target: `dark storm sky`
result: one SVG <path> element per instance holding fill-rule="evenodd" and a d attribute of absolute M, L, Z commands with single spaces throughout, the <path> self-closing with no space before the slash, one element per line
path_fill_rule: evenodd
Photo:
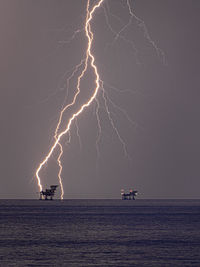
<path fill-rule="evenodd" d="M 199 154 L 200 148 L 200 132 L 199 51 L 200 43 L 199 32 L 200 18 L 199 14 L 200 2 L 196 0 L 130 0 L 131 6 L 138 17 L 144 20 L 153 41 L 164 51 L 167 64 L 157 55 L 155 50 L 144 37 L 142 30 L 134 20 L 131 26 L 123 33 L 125 37 L 134 42 L 137 49 L 138 64 L 130 45 L 119 40 L 112 46 L 107 45 L 114 39 L 106 24 L 103 9 L 99 9 L 92 24 L 94 35 L 93 51 L 101 78 L 106 82 L 122 90 L 132 91 L 120 93 L 105 87 L 110 98 L 119 106 L 125 110 L 134 121 L 136 126 L 132 127 L 124 115 L 111 106 L 112 115 L 119 132 L 125 141 L 132 161 L 128 161 L 124 155 L 122 147 L 109 123 L 102 103 L 100 114 L 102 125 L 102 134 L 100 142 L 100 157 L 97 163 L 95 143 L 97 132 L 94 104 L 77 119 L 83 147 L 80 149 L 75 127 L 72 128 L 72 140 L 69 146 L 64 139 L 63 175 L 65 198 L 120 198 L 120 189 L 136 188 L 140 193 L 139 198 L 199 198 L 200 178 Z M 1 173 L 0 198 L 36 198 L 38 189 L 34 175 L 36 169 L 51 145 L 59 110 L 62 104 L 65 93 L 66 78 L 61 79 L 64 73 L 80 61 L 86 47 L 85 33 L 81 33 L 70 43 L 61 43 L 73 36 L 73 31 L 83 27 L 86 1 L 80 0 L 0 0 L 0 107 L 1 137 L 0 141 Z M 128 20 L 128 11 L 124 0 L 105 0 L 105 8 L 121 19 L 109 15 L 111 25 L 117 32 Z M 52 183 L 57 183 L 56 174 L 55 156 L 50 161 L 42 175 L 44 185 L 48 186 Z M 69 92 L 73 93 L 75 82 L 72 82 Z"/>

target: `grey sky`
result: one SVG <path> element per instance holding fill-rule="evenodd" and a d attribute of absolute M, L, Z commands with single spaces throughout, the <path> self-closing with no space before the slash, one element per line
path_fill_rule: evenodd
<path fill-rule="evenodd" d="M 98 160 L 95 144 L 98 132 L 94 105 L 87 109 L 78 120 L 82 148 L 80 148 L 75 126 L 72 127 L 71 145 L 67 144 L 67 138 L 63 139 L 64 154 L 62 159 L 63 165 L 63 179 L 66 198 L 118 198 L 121 188 L 127 189 L 134 188 L 139 190 L 141 198 L 199 198 L 200 176 L 199 158 L 200 144 L 199 138 L 200 134 L 199 49 L 200 45 L 199 30 L 200 21 L 199 12 L 200 2 L 196 0 L 129 0 L 136 15 L 144 21 L 152 39 L 165 55 L 167 64 L 165 64 L 145 37 L 142 30 L 134 19 L 123 35 L 134 43 L 137 50 L 137 56 L 129 44 L 119 39 L 111 46 L 113 35 L 106 24 L 103 8 L 99 9 L 92 24 L 94 35 L 93 50 L 101 78 L 105 83 L 105 89 L 112 101 L 127 112 L 130 118 L 135 122 L 135 126 L 131 125 L 125 115 L 110 104 L 113 119 L 118 130 L 125 142 L 132 161 L 127 160 L 123 152 L 122 145 L 119 141 L 109 122 L 102 99 L 100 97 L 100 114 L 102 129 L 100 144 L 100 156 Z M 64 73 L 79 63 L 86 47 L 86 40 L 82 31 L 70 44 L 65 42 L 73 35 L 73 31 L 84 26 L 86 0 L 61 0 L 0 0 L 0 107 L 1 137 L 0 141 L 1 175 L 0 198 L 36 198 L 38 189 L 34 175 L 36 169 L 51 145 L 58 116 L 65 94 L 67 76 L 62 79 Z M 128 12 L 125 0 L 105 0 L 104 6 L 107 11 L 110 23 L 114 30 L 119 31 L 122 25 L 128 21 Z M 41 176 L 44 186 L 48 186 L 52 183 L 57 183 L 56 153 Z M 69 99 L 73 96 L 76 80 L 70 84 Z M 90 88 L 92 83 L 90 76 L 82 88 Z M 127 92 L 117 92 L 106 85 L 114 86 Z"/>

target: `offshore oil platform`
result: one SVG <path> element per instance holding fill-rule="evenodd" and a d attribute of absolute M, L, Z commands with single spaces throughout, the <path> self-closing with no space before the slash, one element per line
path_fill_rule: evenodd
<path fill-rule="evenodd" d="M 122 200 L 135 200 L 135 196 L 137 195 L 138 191 L 133 191 L 135 190 L 130 189 L 129 193 L 125 193 L 123 188 L 121 191 Z"/>
<path fill-rule="evenodd" d="M 51 184 L 50 189 L 46 189 L 44 192 L 43 189 L 40 193 L 40 200 L 53 200 L 53 198 L 55 194 L 56 188 L 57 190 L 58 185 L 52 185 Z"/>

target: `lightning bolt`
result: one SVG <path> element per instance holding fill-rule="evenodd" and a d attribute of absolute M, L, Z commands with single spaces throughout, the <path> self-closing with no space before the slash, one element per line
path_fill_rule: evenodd
<path fill-rule="evenodd" d="M 100 156 L 99 145 L 98 145 L 99 143 L 102 131 L 101 126 L 99 114 L 99 110 L 100 106 L 98 99 L 96 97 L 95 101 L 96 99 L 96 107 L 95 112 L 97 120 L 98 131 L 97 133 L 96 144 L 97 158 L 101 157 Z"/>
<path fill-rule="evenodd" d="M 71 38 L 65 41 L 59 41 L 59 44 L 67 44 L 73 40 L 80 33 L 84 30 L 87 43 L 86 51 L 84 54 L 82 59 L 74 68 L 69 71 L 66 71 L 61 78 L 61 80 L 65 79 L 67 73 L 70 73 L 68 78 L 66 80 L 66 92 L 62 106 L 58 118 L 53 140 L 53 144 L 44 158 L 40 163 L 35 174 L 39 190 L 42 191 L 43 188 L 41 180 L 40 173 L 43 168 L 48 162 L 51 156 L 52 157 L 54 152 L 58 150 L 57 163 L 59 169 L 58 172 L 58 179 L 61 190 L 60 198 L 63 199 L 64 195 L 64 190 L 62 176 L 62 171 L 63 169 L 61 160 L 63 153 L 62 138 L 67 135 L 68 139 L 65 144 L 70 144 L 71 138 L 71 132 L 72 122 L 76 127 L 76 134 L 79 141 L 80 149 L 82 147 L 78 124 L 78 118 L 81 113 L 94 102 L 96 103 L 94 113 L 96 115 L 97 125 L 96 147 L 97 155 L 97 160 L 100 156 L 99 144 L 101 139 L 102 131 L 100 116 L 100 105 L 102 101 L 103 106 L 113 130 L 122 146 L 125 156 L 130 160 L 131 158 L 128 152 L 126 144 L 123 138 L 115 124 L 115 120 L 110 108 L 109 104 L 124 115 L 129 123 L 134 127 L 138 125 L 130 118 L 126 110 L 115 104 L 105 89 L 105 86 L 120 93 L 134 93 L 132 90 L 126 89 L 121 90 L 105 82 L 101 79 L 95 62 L 95 58 L 91 50 L 92 48 L 94 34 L 91 29 L 91 22 L 95 12 L 98 8 L 102 7 L 104 11 L 105 19 L 107 26 L 114 36 L 111 45 L 118 41 L 119 39 L 129 44 L 136 57 L 138 63 L 140 63 L 137 58 L 138 51 L 133 41 L 126 38 L 122 33 L 131 25 L 133 20 L 136 21 L 137 25 L 142 29 L 145 38 L 155 50 L 158 57 L 162 56 L 164 59 L 164 53 L 151 38 L 149 34 L 146 26 L 143 20 L 136 16 L 133 11 L 130 4 L 130 0 L 124 0 L 127 7 L 129 17 L 127 23 L 123 25 L 119 31 L 115 31 L 111 26 L 106 8 L 103 4 L 104 0 L 97 0 L 95 5 L 90 4 L 91 0 L 87 0 L 86 11 L 86 15 L 84 27 L 75 31 Z M 77 99 L 81 91 L 81 83 L 86 74 L 89 69 L 93 71 L 95 85 L 88 100 L 80 106 L 78 110 L 74 112 L 65 124 L 63 123 L 64 119 L 63 119 L 65 112 L 77 105 L 78 100 Z M 77 81 L 75 91 L 72 101 L 67 104 L 66 103 L 68 99 L 70 83 L 76 75 Z M 108 11 L 110 15 L 117 19 L 122 23 L 123 21 L 117 16 L 111 13 L 108 6 Z"/>
<path fill-rule="evenodd" d="M 57 126 L 55 132 L 54 139 L 54 143 L 47 154 L 44 159 L 39 165 L 36 171 L 36 177 L 38 185 L 40 191 L 42 191 L 42 185 L 40 176 L 40 172 L 49 159 L 58 145 L 60 148 L 60 153 L 57 160 L 60 168 L 58 174 L 59 180 L 61 187 L 61 200 L 63 197 L 64 192 L 62 183 L 61 174 L 62 170 L 61 159 L 63 152 L 62 146 L 60 142 L 63 136 L 70 132 L 71 126 L 73 121 L 82 113 L 85 108 L 89 107 L 94 100 L 95 100 L 100 87 L 100 78 L 97 67 L 95 64 L 95 58 L 91 51 L 92 44 L 93 40 L 93 32 L 91 31 L 91 27 L 90 23 L 93 18 L 93 15 L 96 9 L 100 7 L 105 0 L 99 0 L 98 3 L 93 6 L 90 11 L 90 0 L 88 0 L 87 3 L 87 9 L 86 7 L 87 12 L 85 24 L 85 34 L 87 38 L 88 42 L 86 53 L 86 57 L 84 60 L 84 68 L 78 78 L 77 87 L 76 93 L 71 103 L 67 105 L 61 110 Z M 78 96 L 80 92 L 80 83 L 89 65 L 91 66 L 95 75 L 95 82 L 96 86 L 94 89 L 93 93 L 87 102 L 83 104 L 77 112 L 73 113 L 68 122 L 64 130 L 59 133 L 60 123 L 61 125 L 63 115 L 66 110 L 70 107 L 74 105 Z M 76 71 L 78 67 L 74 69 Z M 82 64 L 83 62 L 79 63 Z"/>
<path fill-rule="evenodd" d="M 60 153 L 57 159 L 59 167 L 58 177 L 61 189 L 61 200 L 63 200 L 64 192 L 62 180 L 61 174 L 62 172 L 62 167 L 61 158 L 63 154 L 63 150 L 62 146 L 58 141 L 58 144 L 60 148 Z"/>

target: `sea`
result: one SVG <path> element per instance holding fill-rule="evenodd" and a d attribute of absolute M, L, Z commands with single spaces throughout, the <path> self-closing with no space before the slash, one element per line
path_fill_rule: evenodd
<path fill-rule="evenodd" d="M 37 200 L 6 200 L 0 199 L 0 266 L 76 266 L 111 266 L 115 267 L 120 266 L 163 266 L 168 266 L 172 267 L 177 266 L 200 266 L 200 200 L 112 200 L 55 200 L 51 201 Z"/>

